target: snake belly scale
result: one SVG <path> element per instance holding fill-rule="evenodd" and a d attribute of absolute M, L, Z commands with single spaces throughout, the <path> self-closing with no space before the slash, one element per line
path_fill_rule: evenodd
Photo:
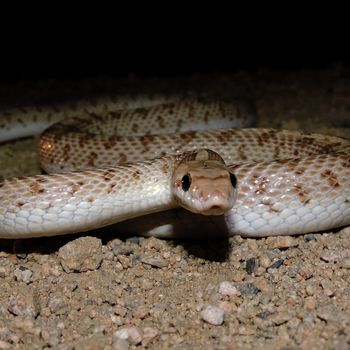
<path fill-rule="evenodd" d="M 31 177 L 10 178 L 0 181 L 0 238 L 32 237 L 80 232 L 116 223 L 136 224 L 140 234 L 170 237 L 190 235 L 187 224 L 195 221 L 207 227 L 218 219 L 227 235 L 240 234 L 253 237 L 306 233 L 350 225 L 350 140 L 330 136 L 269 129 L 225 129 L 235 120 L 240 128 L 251 122 L 251 112 L 243 102 L 212 102 L 176 98 L 171 101 L 153 99 L 139 104 L 133 102 L 110 103 L 90 109 L 85 105 L 82 112 L 66 109 L 63 121 L 48 128 L 40 138 L 41 166 L 50 174 Z M 1 127 L 1 141 L 27 134 L 37 128 L 26 126 L 22 119 L 20 124 L 17 112 L 8 113 Z M 52 119 L 52 110 L 40 110 L 40 119 L 35 108 L 27 112 L 29 121 Z M 174 210 L 180 204 L 196 213 L 201 212 L 206 215 L 191 214 L 184 210 Z M 192 131 L 200 120 L 205 125 L 198 131 Z M 218 163 L 219 173 L 214 173 L 214 163 Z M 148 159 L 140 162 L 139 156 Z M 17 131 L 19 123 L 23 131 Z M 222 215 L 213 217 L 206 214 Z"/>

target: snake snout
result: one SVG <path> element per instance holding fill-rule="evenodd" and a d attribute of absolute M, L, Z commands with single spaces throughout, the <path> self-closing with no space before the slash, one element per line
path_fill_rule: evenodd
<path fill-rule="evenodd" d="M 200 212 L 204 215 L 222 215 L 233 207 L 235 199 L 234 191 L 230 188 L 218 189 L 214 189 L 211 188 L 207 189 L 202 189 L 199 193 L 198 199 L 200 203 L 200 208 L 201 206 Z"/>

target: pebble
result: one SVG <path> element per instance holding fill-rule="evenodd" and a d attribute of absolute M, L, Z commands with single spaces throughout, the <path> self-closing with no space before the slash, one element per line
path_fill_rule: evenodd
<path fill-rule="evenodd" d="M 17 281 L 23 282 L 27 284 L 31 283 L 32 282 L 32 278 L 33 272 L 29 269 L 26 268 L 22 266 L 20 266 L 14 270 L 14 276 L 15 276 Z"/>
<path fill-rule="evenodd" d="M 326 251 L 321 255 L 320 259 L 324 261 L 330 263 L 328 262 L 332 262 L 333 263 L 338 261 L 339 257 L 338 253 L 335 251 Z"/>
<path fill-rule="evenodd" d="M 156 337 L 159 335 L 159 331 L 155 328 L 151 327 L 147 327 L 143 328 L 143 334 L 142 345 L 144 346 L 148 346 L 151 341 Z"/>
<path fill-rule="evenodd" d="M 268 237 L 266 240 L 267 245 L 269 249 L 277 249 L 275 248 L 282 249 L 286 249 L 292 247 L 298 246 L 298 240 L 290 236 L 279 236 L 277 237 Z"/>
<path fill-rule="evenodd" d="M 260 266 L 264 268 L 268 268 L 269 267 L 271 263 L 271 259 L 267 256 L 266 255 L 262 255 L 259 259 Z"/>
<path fill-rule="evenodd" d="M 259 313 L 256 316 L 262 319 L 265 319 L 273 314 L 273 313 L 267 310 L 264 311 Z"/>
<path fill-rule="evenodd" d="M 306 298 L 304 304 L 305 309 L 310 311 L 315 309 L 317 305 L 317 303 L 316 298 L 315 298 L 311 296 L 310 296 Z"/>
<path fill-rule="evenodd" d="M 102 250 L 102 245 L 101 240 L 94 237 L 81 237 L 77 239 L 66 244 L 60 248 L 58 254 L 61 264 L 63 268 L 66 272 L 82 272 L 90 270 L 96 270 L 100 265 L 103 257 Z"/>
<path fill-rule="evenodd" d="M 282 312 L 277 313 L 271 316 L 270 318 L 274 324 L 278 325 L 279 326 L 289 321 L 290 320 L 292 316 L 286 311 L 282 311 Z"/>
<path fill-rule="evenodd" d="M 244 283 L 239 289 L 239 291 L 243 294 L 257 294 L 260 290 L 255 284 L 251 283 Z"/>
<path fill-rule="evenodd" d="M 149 313 L 149 308 L 145 306 L 140 306 L 135 309 L 132 314 L 134 315 L 132 316 L 138 319 L 144 319 Z"/>
<path fill-rule="evenodd" d="M 119 239 L 115 239 L 112 241 L 108 243 L 109 247 L 111 248 L 114 255 L 115 256 L 124 255 L 128 255 L 126 256 L 133 254 L 135 249 L 131 246 L 129 244 L 125 244 L 124 242 Z"/>
<path fill-rule="evenodd" d="M 339 260 L 339 265 L 341 268 L 350 269 L 350 257 L 345 257 L 347 258 L 343 258 Z"/>
<path fill-rule="evenodd" d="M 15 267 L 14 262 L 13 264 L 10 260 L 2 259 L 0 257 L 0 278 L 5 278 L 11 276 Z"/>
<path fill-rule="evenodd" d="M 321 319 L 328 322 L 333 321 L 336 319 L 335 315 L 336 315 L 338 310 L 332 305 L 328 305 L 321 307 L 317 312 L 317 316 Z"/>
<path fill-rule="evenodd" d="M 284 261 L 283 259 L 278 259 L 272 263 L 269 267 L 269 268 L 273 269 L 277 269 L 283 265 Z"/>
<path fill-rule="evenodd" d="M 224 314 L 225 316 L 224 310 L 218 307 L 212 305 L 208 305 L 203 311 L 202 309 L 201 315 L 202 319 L 208 323 L 214 325 L 221 325 L 224 321 Z"/>
<path fill-rule="evenodd" d="M 219 293 L 223 295 L 225 295 L 232 296 L 237 294 L 237 289 L 233 284 L 228 281 L 224 281 L 220 283 L 219 289 Z"/>
<path fill-rule="evenodd" d="M 50 310 L 53 314 L 60 315 L 68 314 L 69 310 L 69 306 L 68 305 L 62 298 L 55 296 L 50 296 L 49 300 L 48 301 L 48 306 Z"/>
<path fill-rule="evenodd" d="M 334 295 L 335 293 L 335 287 L 333 283 L 327 279 L 325 279 L 321 281 L 321 285 L 326 295 L 330 297 Z"/>
<path fill-rule="evenodd" d="M 161 257 L 161 256 L 156 255 L 154 256 L 143 257 L 141 260 L 142 263 L 153 266 L 159 268 L 167 267 L 169 265 L 168 261 Z"/>
<path fill-rule="evenodd" d="M 310 234 L 308 234 L 304 235 L 304 239 L 306 242 L 316 240 L 316 235 L 312 233 Z"/>
<path fill-rule="evenodd" d="M 19 316 L 25 316 L 29 317 L 34 318 L 39 314 L 39 308 L 38 303 L 35 299 L 33 295 L 30 293 L 18 293 L 20 294 L 10 296 L 9 301 L 8 310 L 13 314 Z"/>
<path fill-rule="evenodd" d="M 134 345 L 140 344 L 142 342 L 143 338 L 143 333 L 141 329 L 138 327 L 132 326 L 130 327 L 125 327 L 118 330 L 113 333 L 113 342 L 119 339 L 127 340 L 129 342 Z"/>
<path fill-rule="evenodd" d="M 127 340 L 119 338 L 116 338 L 113 342 L 113 350 L 128 350 L 129 348 L 129 342 Z"/>
<path fill-rule="evenodd" d="M 245 268 L 247 273 L 249 274 L 253 274 L 258 266 L 258 263 L 256 258 L 251 258 L 246 261 L 246 268 Z"/>

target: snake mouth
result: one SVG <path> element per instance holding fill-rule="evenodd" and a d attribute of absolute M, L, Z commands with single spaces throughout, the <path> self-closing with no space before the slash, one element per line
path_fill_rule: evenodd
<path fill-rule="evenodd" d="M 229 210 L 228 208 L 224 208 L 220 206 L 216 205 L 213 206 L 207 209 L 202 211 L 201 214 L 208 216 L 212 216 L 210 215 L 217 216 L 222 215 L 228 211 Z"/>
<path fill-rule="evenodd" d="M 209 207 L 203 208 L 201 209 L 200 214 L 207 216 L 219 216 L 224 214 L 232 208 L 232 205 L 231 205 L 227 203 L 225 206 L 225 204 L 221 205 L 216 204 L 208 206 Z"/>

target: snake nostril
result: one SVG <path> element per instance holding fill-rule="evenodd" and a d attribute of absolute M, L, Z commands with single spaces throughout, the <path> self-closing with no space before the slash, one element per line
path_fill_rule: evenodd
<path fill-rule="evenodd" d="M 192 180 L 190 174 L 187 174 L 183 176 L 181 182 L 183 191 L 188 191 L 191 185 Z"/>

